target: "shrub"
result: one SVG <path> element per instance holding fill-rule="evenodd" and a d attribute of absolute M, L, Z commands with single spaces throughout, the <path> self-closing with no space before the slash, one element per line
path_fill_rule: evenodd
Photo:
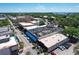
<path fill-rule="evenodd" d="M 19 42 L 20 48 L 21 49 L 23 49 L 24 45 L 24 43 L 23 42 Z"/>

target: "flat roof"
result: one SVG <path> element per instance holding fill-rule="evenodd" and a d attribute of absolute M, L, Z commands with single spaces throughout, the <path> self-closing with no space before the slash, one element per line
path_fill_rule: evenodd
<path fill-rule="evenodd" d="M 9 16 L 11 19 L 16 20 L 16 17 L 12 16 Z"/>
<path fill-rule="evenodd" d="M 46 25 L 39 26 L 35 25 L 34 26 L 24 27 L 25 29 L 30 30 L 38 28 L 45 27 Z"/>
<path fill-rule="evenodd" d="M 6 19 L 5 15 L 0 14 L 0 20 L 5 20 Z"/>
<path fill-rule="evenodd" d="M 5 20 L 7 18 L 5 17 L 0 17 L 0 20 Z"/>
<path fill-rule="evenodd" d="M 43 18 L 32 18 L 38 20 Z"/>
<path fill-rule="evenodd" d="M 66 39 L 67 37 L 64 35 L 60 33 L 58 33 L 48 36 L 45 37 L 38 40 L 41 42 L 48 48 L 49 48 L 58 43 Z"/>
<path fill-rule="evenodd" d="M 2 35 L 4 36 L 0 36 L 0 40 L 5 39 L 10 37 L 10 35 Z"/>
<path fill-rule="evenodd" d="M 0 32 L 3 32 L 8 31 L 9 27 L 5 26 L 4 27 L 0 27 Z"/>
<path fill-rule="evenodd" d="M 31 26 L 35 24 L 32 23 L 22 22 L 18 23 L 23 26 Z"/>
<path fill-rule="evenodd" d="M 3 43 L 0 44 L 0 49 L 9 48 L 10 47 L 18 44 L 16 41 L 15 37 L 13 36 L 9 38 L 11 39 L 7 42 Z"/>
<path fill-rule="evenodd" d="M 11 33 L 12 33 L 12 32 L 9 26 L 2 26 L 4 27 L 0 27 L 0 36 L 3 35 L 7 35 Z"/>
<path fill-rule="evenodd" d="M 24 27 L 24 29 L 25 29 L 29 30 L 34 29 L 39 27 L 35 25 L 35 26 Z"/>
<path fill-rule="evenodd" d="M 35 21 L 29 21 L 34 24 L 35 23 L 37 23 L 37 21 L 33 20 Z"/>

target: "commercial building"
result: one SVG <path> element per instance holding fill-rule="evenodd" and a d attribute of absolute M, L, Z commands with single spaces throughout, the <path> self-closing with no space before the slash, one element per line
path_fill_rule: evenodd
<path fill-rule="evenodd" d="M 18 54 L 18 44 L 15 38 L 16 37 L 12 37 L 4 35 L 5 36 L 0 36 L 0 55 L 13 55 Z"/>
<path fill-rule="evenodd" d="M 12 32 L 9 26 L 4 27 L 6 26 L 2 27 L 0 27 L 0 55 L 7 55 L 14 54 L 18 54 L 18 43 L 15 37 L 13 35 L 12 37 Z"/>
<path fill-rule="evenodd" d="M 6 19 L 5 15 L 1 14 L 0 15 L 0 20 L 5 20 Z"/>
<path fill-rule="evenodd" d="M 60 45 L 68 41 L 69 41 L 68 37 L 67 37 L 64 35 L 60 33 L 54 33 L 56 34 L 50 33 L 52 34 L 49 34 L 45 36 L 43 36 L 43 37 L 39 39 L 39 44 L 41 47 L 46 49 L 46 51 L 50 52 L 51 51 L 58 47 Z"/>
<path fill-rule="evenodd" d="M 29 22 L 33 20 L 33 18 L 34 17 L 30 16 L 26 15 L 28 16 L 17 16 L 16 18 L 18 23 L 19 22 Z"/>
<path fill-rule="evenodd" d="M 42 18 L 33 18 L 29 20 L 27 18 L 27 21 L 23 20 L 19 22 L 19 26 L 20 25 L 24 27 L 32 26 L 37 25 L 39 25 L 39 20 Z"/>
<path fill-rule="evenodd" d="M 40 18 L 34 18 L 30 21 L 25 21 L 19 22 L 19 27 L 22 28 L 29 30 L 35 29 L 38 28 L 45 27 L 46 25 L 39 26 L 39 20 L 43 20 Z"/>
<path fill-rule="evenodd" d="M 33 26 L 35 24 L 28 22 L 30 23 L 24 22 L 20 22 L 19 25 L 21 25 L 23 27 Z"/>
<path fill-rule="evenodd" d="M 30 30 L 34 30 L 34 29 L 46 27 L 46 25 L 41 26 L 33 25 L 35 26 L 24 27 L 24 29 Z"/>
<path fill-rule="evenodd" d="M 14 16 L 9 16 L 11 15 L 7 16 L 12 20 L 15 20 L 16 22 L 16 17 Z"/>
<path fill-rule="evenodd" d="M 10 26 L 2 26 L 4 27 L 0 27 L 0 36 L 5 35 L 11 35 L 12 33 L 11 28 L 10 30 Z"/>

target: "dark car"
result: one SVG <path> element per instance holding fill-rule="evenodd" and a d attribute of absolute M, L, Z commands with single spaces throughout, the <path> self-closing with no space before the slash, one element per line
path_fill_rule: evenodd
<path fill-rule="evenodd" d="M 68 41 L 75 44 L 78 42 L 79 38 L 74 37 L 70 36 L 69 37 L 70 40 Z"/>
<path fill-rule="evenodd" d="M 63 44 L 63 45 L 67 50 L 71 45 L 71 43 L 67 43 Z"/>
<path fill-rule="evenodd" d="M 67 49 L 63 46 L 59 46 L 58 48 L 63 51 L 63 50 Z"/>
<path fill-rule="evenodd" d="M 56 55 L 56 53 L 52 51 L 51 54 L 52 55 Z"/>

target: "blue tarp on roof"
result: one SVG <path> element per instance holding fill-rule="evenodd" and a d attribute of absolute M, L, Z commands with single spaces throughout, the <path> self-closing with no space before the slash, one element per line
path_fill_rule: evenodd
<path fill-rule="evenodd" d="M 38 37 L 30 32 L 31 31 L 26 31 L 25 34 L 27 36 L 30 38 L 32 42 L 36 42 L 38 39 Z"/>

